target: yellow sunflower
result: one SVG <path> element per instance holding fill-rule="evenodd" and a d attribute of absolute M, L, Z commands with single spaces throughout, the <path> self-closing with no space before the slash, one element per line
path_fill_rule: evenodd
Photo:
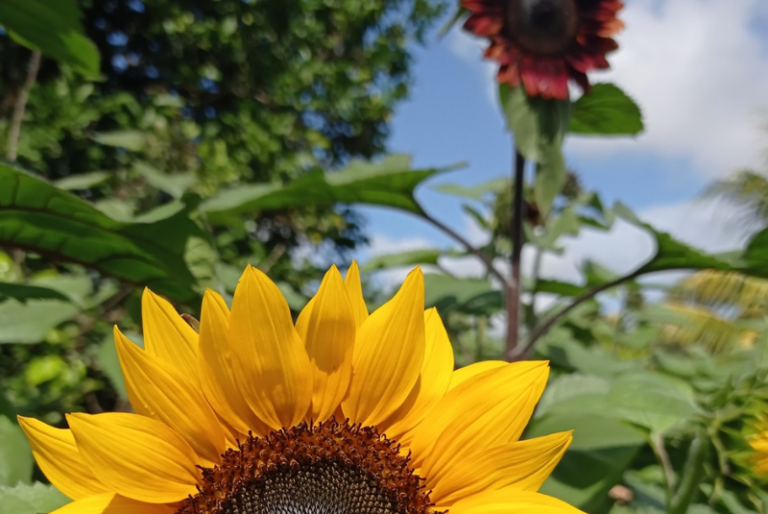
<path fill-rule="evenodd" d="M 758 433 L 749 439 L 749 444 L 755 452 L 752 456 L 752 467 L 755 473 L 768 476 L 768 422 L 763 422 L 761 426 L 762 431 Z"/>
<path fill-rule="evenodd" d="M 62 514 L 421 514 L 448 511 L 452 514 L 489 514 L 515 512 L 530 514 L 579 513 L 572 506 L 536 492 L 561 458 L 571 440 L 570 432 L 519 441 L 548 378 L 547 362 L 483 362 L 455 371 L 451 345 L 436 309 L 424 310 L 424 285 L 421 270 L 412 271 L 395 297 L 369 316 L 362 294 L 358 269 L 353 264 L 345 280 L 334 266 L 326 273 L 318 292 L 293 324 L 288 305 L 275 284 L 254 267 L 246 269 L 235 292 L 231 311 L 221 296 L 209 290 L 204 296 L 198 333 L 185 323 L 168 302 L 146 290 L 142 301 L 145 347 L 141 350 L 115 329 L 115 338 L 128 394 L 135 413 L 69 414 L 69 429 L 56 429 L 34 419 L 20 418 L 40 468 L 55 486 L 75 501 L 54 512 Z"/>

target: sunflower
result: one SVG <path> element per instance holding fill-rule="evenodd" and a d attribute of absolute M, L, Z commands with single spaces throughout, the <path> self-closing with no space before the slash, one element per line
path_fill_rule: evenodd
<path fill-rule="evenodd" d="M 620 0 L 461 0 L 461 6 L 471 13 L 464 26 L 470 32 L 491 39 L 485 57 L 499 62 L 498 81 L 517 88 L 522 82 L 528 95 L 552 99 L 568 99 L 568 78 L 575 81 L 587 92 L 590 87 L 586 73 L 592 70 L 609 68 L 606 55 L 619 47 L 612 37 L 624 27 L 616 15 L 624 5 Z"/>
<path fill-rule="evenodd" d="M 69 429 L 56 429 L 32 418 L 19 418 L 40 467 L 52 484 L 75 501 L 54 512 L 62 514 L 421 514 L 449 511 L 453 514 L 486 514 L 514 512 L 557 514 L 581 512 L 560 501 L 536 492 L 561 458 L 572 438 L 569 432 L 521 441 L 520 437 L 545 386 L 548 374 L 547 362 L 483 362 L 454 371 L 453 352 L 437 310 L 424 310 L 424 282 L 420 269 L 411 272 L 394 298 L 370 315 L 363 300 L 358 268 L 353 264 L 345 280 L 333 266 L 294 325 L 288 305 L 275 284 L 256 268 L 247 267 L 235 291 L 231 311 L 221 296 L 209 290 L 204 294 L 199 333 L 187 325 L 168 302 L 146 290 L 142 300 L 145 348 L 141 349 L 115 329 L 115 340 L 133 413 L 69 414 Z"/>
<path fill-rule="evenodd" d="M 751 462 L 754 472 L 760 475 L 768 476 L 768 423 L 763 422 L 761 426 L 762 431 L 750 438 L 749 443 L 754 451 L 754 453 L 751 458 Z"/>

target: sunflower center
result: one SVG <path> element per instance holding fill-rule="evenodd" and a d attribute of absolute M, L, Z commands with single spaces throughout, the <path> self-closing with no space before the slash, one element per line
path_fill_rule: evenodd
<path fill-rule="evenodd" d="M 399 446 L 378 433 L 374 428 L 337 422 L 333 419 L 317 425 L 304 424 L 291 428 L 273 432 L 261 438 L 251 436 L 237 449 L 231 449 L 224 453 L 221 466 L 203 469 L 199 494 L 187 499 L 176 514 L 429 514 L 433 505 L 418 476 L 409 465 L 409 459 L 400 455 Z"/>
<path fill-rule="evenodd" d="M 505 19 L 505 34 L 520 45 L 525 50 L 531 53 L 543 55 L 550 55 L 559 53 L 567 48 L 577 33 L 579 22 L 579 10 L 576 0 L 506 0 Z"/>

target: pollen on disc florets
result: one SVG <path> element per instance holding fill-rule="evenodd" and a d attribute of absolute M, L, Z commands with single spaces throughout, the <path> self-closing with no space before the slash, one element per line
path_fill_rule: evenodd
<path fill-rule="evenodd" d="M 227 450 L 222 456 L 222 464 L 213 468 L 204 468 L 198 494 L 187 499 L 176 514 L 428 514 L 433 506 L 420 478 L 409 465 L 409 458 L 399 454 L 399 445 L 379 434 L 375 428 L 349 424 L 331 419 L 316 425 L 302 424 L 291 428 L 274 431 L 263 437 L 250 437 L 236 449 Z"/>

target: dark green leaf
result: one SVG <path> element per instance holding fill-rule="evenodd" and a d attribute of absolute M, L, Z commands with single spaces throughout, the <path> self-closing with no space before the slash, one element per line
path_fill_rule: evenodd
<path fill-rule="evenodd" d="M 318 205 L 332 205 L 336 203 L 358 203 L 396 208 L 420 215 L 423 211 L 414 197 L 414 189 L 425 180 L 437 174 L 452 170 L 457 167 L 411 170 L 410 157 L 406 155 L 391 155 L 379 163 L 355 161 L 342 171 L 327 173 L 314 171 L 285 186 L 269 184 L 249 185 L 226 191 L 204 202 L 201 207 L 211 220 L 222 220 L 231 215 L 249 212 Z"/>
<path fill-rule="evenodd" d="M 20 483 L 29 483 L 32 475 L 33 461 L 31 450 L 26 437 L 21 429 L 17 424 L 6 417 L 0 415 L 0 486 L 14 486 Z"/>
<path fill-rule="evenodd" d="M 14 487 L 0 487 L 0 514 L 47 514 L 71 502 L 71 500 L 65 496 L 51 485 L 44 485 L 37 482 L 31 485 L 21 484 Z"/>
<path fill-rule="evenodd" d="M 395 254 L 380 255 L 372 258 L 364 263 L 361 267 L 361 272 L 370 272 L 378 270 L 407 266 L 412 266 L 420 264 L 427 265 L 433 265 L 437 264 L 439 256 L 443 255 L 443 251 L 436 249 L 419 249 L 415 250 L 403 252 Z"/>
<path fill-rule="evenodd" d="M 57 291 L 43 287 L 21 284 L 8 283 L 0 282 L 0 301 L 8 298 L 12 298 L 22 303 L 26 303 L 27 300 L 54 300 L 69 301 L 68 297 Z"/>
<path fill-rule="evenodd" d="M 643 131 L 644 127 L 641 111 L 637 104 L 616 85 L 609 83 L 593 84 L 591 93 L 582 95 L 573 105 L 571 113 L 570 127 L 569 132 L 576 134 L 601 135 L 636 135 Z"/>
<path fill-rule="evenodd" d="M 150 287 L 179 301 L 188 301 L 198 297 L 192 288 L 194 279 L 184 260 L 185 245 L 191 236 L 204 237 L 197 225 L 188 218 L 191 205 L 174 215 L 153 223 L 122 223 L 111 219 L 86 202 L 44 181 L 5 165 L 0 165 L 0 244 L 10 247 L 17 247 L 44 254 L 56 259 L 74 262 L 126 281 Z"/>
<path fill-rule="evenodd" d="M 80 21 L 81 14 L 76 0 L 3 0 L 0 4 L 0 24 L 20 43 L 30 48 L 39 49 L 42 53 L 70 66 L 75 70 L 89 78 L 95 79 L 100 76 L 98 51 L 92 42 L 84 35 Z"/>

